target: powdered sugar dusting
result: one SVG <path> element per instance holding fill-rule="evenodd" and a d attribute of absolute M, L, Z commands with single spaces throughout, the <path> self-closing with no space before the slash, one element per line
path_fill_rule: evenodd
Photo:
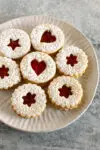
<path fill-rule="evenodd" d="M 20 65 L 21 71 L 23 75 L 23 77 L 31 81 L 38 83 L 44 83 L 48 81 L 53 78 L 56 72 L 56 66 L 54 60 L 47 54 L 40 52 L 33 52 L 25 56 L 22 60 Z M 37 75 L 33 69 L 32 69 L 31 65 L 31 61 L 35 59 L 39 61 L 39 62 L 44 61 L 46 63 L 46 67 L 45 69 L 41 74 L 37 76 Z"/>
<path fill-rule="evenodd" d="M 61 106 L 63 108 L 75 108 L 81 101 L 81 99 L 83 95 L 83 90 L 80 83 L 75 79 L 72 77 L 65 76 L 61 76 L 56 78 L 50 83 L 50 84 L 48 88 L 48 93 L 51 100 L 51 101 L 57 105 Z M 66 87 L 71 87 L 72 91 L 72 96 L 71 94 L 68 98 L 62 97 L 59 95 L 59 90 L 57 90 L 63 86 L 64 85 L 68 86 Z"/>
<path fill-rule="evenodd" d="M 54 25 L 50 24 L 42 24 L 44 25 L 35 26 L 37 27 L 33 29 L 31 35 L 31 39 L 33 47 L 37 50 L 45 52 L 49 54 L 53 53 L 59 50 L 64 44 L 64 35 L 61 29 L 58 27 Z M 41 40 L 41 38 L 43 34 L 47 29 L 49 32 L 49 29 L 52 33 L 52 35 L 55 35 L 56 39 L 56 41 L 51 43 L 40 42 Z"/>
<path fill-rule="evenodd" d="M 30 41 L 30 39 L 28 35 L 25 31 L 18 29 L 8 29 L 4 31 L 3 31 L 0 36 L 0 50 L 3 55 L 7 57 L 12 58 L 14 59 L 19 58 L 23 56 L 30 51 L 30 44 L 31 46 Z M 21 45 L 20 47 L 16 47 L 16 48 L 15 50 L 11 50 L 13 49 L 9 46 L 8 45 L 10 41 L 10 39 L 14 40 L 18 40 L 19 38 L 19 44 Z"/>
<path fill-rule="evenodd" d="M 67 75 L 75 76 L 82 75 L 86 68 L 87 68 L 88 64 L 88 60 L 87 56 L 84 51 L 78 48 L 79 47 L 70 46 L 68 47 L 63 49 L 57 54 L 56 61 L 58 67 L 60 71 Z M 67 61 L 66 57 L 70 56 L 72 54 L 76 56 L 77 56 L 78 63 L 73 66 L 70 66 L 72 65 L 66 63 Z"/>
<path fill-rule="evenodd" d="M 12 97 L 11 99 L 12 105 L 16 112 L 22 116 L 25 117 L 34 117 L 40 115 L 44 110 L 46 106 L 46 96 L 44 91 L 41 87 L 34 84 L 25 84 L 21 86 L 20 86 L 16 89 L 15 90 L 13 94 L 12 93 Z M 30 107 L 24 104 L 23 103 L 23 99 L 22 97 L 26 95 L 28 95 L 26 94 L 30 92 L 32 94 L 36 94 L 35 101 L 36 99 L 36 103 L 32 104 Z"/>
<path fill-rule="evenodd" d="M 9 76 L 4 77 L 3 80 L 1 77 L 0 80 L 0 89 L 7 89 L 15 85 L 21 81 L 20 72 L 19 68 L 15 61 L 12 60 L 8 58 L 4 57 L 1 57 L 0 55 L 0 66 L 1 68 L 3 64 L 4 65 L 8 68 L 9 68 L 9 72 L 8 70 Z"/>

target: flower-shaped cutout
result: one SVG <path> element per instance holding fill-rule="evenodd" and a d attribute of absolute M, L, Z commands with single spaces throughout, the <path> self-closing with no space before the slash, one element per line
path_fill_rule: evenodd
<path fill-rule="evenodd" d="M 7 76 L 9 76 L 8 72 L 9 70 L 10 69 L 4 66 L 6 65 L 2 65 L 2 67 L 0 69 L 0 76 L 2 79 Z"/>
<path fill-rule="evenodd" d="M 31 94 L 30 92 L 28 93 L 27 94 L 27 95 L 22 97 L 24 101 L 23 100 L 23 104 L 30 106 L 29 107 L 36 102 L 35 98 L 36 94 Z"/>
<path fill-rule="evenodd" d="M 67 98 L 71 95 L 72 95 L 71 87 L 67 87 L 66 85 L 63 85 L 62 88 L 58 89 L 59 90 L 59 94 L 62 98 L 63 95 L 66 99 Z"/>
<path fill-rule="evenodd" d="M 78 63 L 77 58 L 77 56 L 75 56 L 72 54 L 68 57 L 66 57 L 67 61 L 67 64 L 70 64 L 73 68 L 74 65 Z"/>

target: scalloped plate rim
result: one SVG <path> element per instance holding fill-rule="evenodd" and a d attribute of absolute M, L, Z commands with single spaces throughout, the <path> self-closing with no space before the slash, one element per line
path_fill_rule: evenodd
<path fill-rule="evenodd" d="M 0 24 L 0 27 L 5 25 L 6 24 L 12 22 L 10 21 L 14 21 L 22 19 L 26 19 L 32 17 L 30 18 L 35 17 L 42 17 L 54 19 L 55 21 L 58 20 L 56 21 L 61 21 L 68 24 L 70 26 L 82 34 L 82 36 L 84 36 L 84 37 L 88 42 L 92 49 L 94 54 L 97 66 L 97 76 L 96 85 L 94 91 L 93 96 L 90 102 L 84 110 L 84 111 L 79 114 L 79 116 L 78 116 L 72 121 L 66 125 L 62 127 L 55 129 L 50 130 L 46 130 L 42 131 L 43 130 L 37 131 L 35 131 L 31 130 L 33 131 L 23 129 L 18 127 L 15 127 L 11 125 L 8 124 L 10 123 L 4 122 L 6 121 L 0 119 L 0 121 L 9 127 L 10 127 L 17 130 L 27 132 L 39 133 L 52 132 L 57 131 L 66 127 L 67 127 L 73 123 L 81 117 L 86 111 L 89 107 L 93 101 L 94 97 L 96 93 L 99 82 L 99 65 L 95 49 L 92 44 L 90 40 L 86 37 L 85 34 L 84 34 L 77 28 L 72 24 L 65 20 L 62 20 L 57 18 L 57 19 L 53 17 L 49 16 L 41 15 L 33 15 L 29 16 L 24 16 L 12 19 Z"/>

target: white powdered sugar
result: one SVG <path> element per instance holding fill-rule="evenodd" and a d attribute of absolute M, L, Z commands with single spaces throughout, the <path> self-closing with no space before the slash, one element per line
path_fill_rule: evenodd
<path fill-rule="evenodd" d="M 40 52 L 33 52 L 31 53 L 30 53 L 23 58 L 20 65 L 21 71 L 24 78 L 29 80 L 30 81 L 37 83 L 44 83 L 48 81 L 53 78 L 56 72 L 56 66 L 54 60 L 47 54 Z M 42 71 L 44 72 L 41 72 L 38 76 L 34 70 L 31 65 L 32 60 L 37 60 L 39 64 L 41 61 L 44 61 L 46 65 L 46 68 Z M 41 69 L 40 67 L 39 69 Z"/>
<path fill-rule="evenodd" d="M 0 51 L 4 56 L 15 59 L 20 58 L 26 54 L 30 51 L 30 45 L 31 47 L 30 39 L 28 35 L 25 31 L 18 29 L 7 29 L 1 33 L 0 36 Z M 17 47 L 13 50 L 11 46 L 8 46 L 10 42 L 10 40 L 17 41 L 15 40 L 19 40 L 19 42 L 18 42 L 20 46 L 21 47 Z"/>
<path fill-rule="evenodd" d="M 68 109 L 72 108 L 70 109 L 74 108 L 79 104 L 80 104 L 83 94 L 83 90 L 80 83 L 75 79 L 72 77 L 65 76 L 62 76 L 55 78 L 50 84 L 48 88 L 48 93 L 50 98 L 52 102 L 59 106 L 63 108 L 68 108 Z M 70 96 L 67 98 L 63 96 L 60 96 L 59 93 L 59 88 L 62 88 L 64 84 L 65 86 L 70 87 L 71 87 L 71 89 L 72 95 L 68 95 Z"/>
<path fill-rule="evenodd" d="M 17 113 L 24 117 L 28 117 L 27 118 L 39 116 L 44 110 L 46 106 L 46 102 L 47 102 L 45 93 L 43 89 L 41 87 L 34 84 L 22 84 L 24 85 L 20 86 L 16 89 L 15 90 L 13 94 L 12 95 L 11 101 L 12 103 L 13 108 L 16 112 Z M 24 101 L 23 96 L 25 96 L 29 93 L 37 95 L 35 97 L 35 103 L 31 104 L 30 108 L 27 104 L 23 104 Z"/>
<path fill-rule="evenodd" d="M 70 47 L 67 47 L 63 49 L 58 53 L 56 58 L 56 62 L 58 69 L 66 75 L 75 76 L 82 75 L 85 71 L 88 65 L 88 60 L 87 56 L 83 50 L 77 47 L 72 46 L 68 46 Z M 71 55 L 72 53 L 72 55 L 77 57 L 77 63 L 73 66 L 72 66 L 69 64 L 67 64 L 67 60 L 66 57 L 69 57 Z"/>
<path fill-rule="evenodd" d="M 31 35 L 31 39 L 33 47 L 37 50 L 48 53 L 49 54 L 53 53 L 59 50 L 64 44 L 64 35 L 61 29 L 58 27 L 54 25 L 50 24 L 44 24 L 42 25 L 36 26 L 32 31 Z M 50 31 L 52 32 L 50 33 L 56 37 L 56 41 L 50 43 L 42 42 L 41 43 L 41 38 L 43 34 L 45 31 Z"/>
<path fill-rule="evenodd" d="M 4 76 L 4 78 L 1 78 L 1 75 L 0 78 L 0 89 L 7 89 L 17 84 L 21 81 L 20 72 L 19 68 L 15 61 L 12 60 L 8 58 L 4 57 L 1 57 L 0 55 L 0 68 L 1 70 L 2 66 L 6 66 L 4 67 L 9 69 L 8 72 L 8 76 Z M 2 74 L 1 72 L 0 74 Z"/>

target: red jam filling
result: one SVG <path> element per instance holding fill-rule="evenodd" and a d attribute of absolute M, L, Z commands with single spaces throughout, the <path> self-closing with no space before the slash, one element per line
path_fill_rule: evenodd
<path fill-rule="evenodd" d="M 0 68 L 0 76 L 2 79 L 6 76 L 9 76 L 8 72 L 9 70 L 9 68 L 6 68 L 5 65 L 1 65 L 3 66 Z"/>
<path fill-rule="evenodd" d="M 63 85 L 63 87 L 59 89 L 57 90 L 59 90 L 59 94 L 62 98 L 63 95 L 66 99 L 67 98 L 71 95 L 72 95 L 71 87 L 66 87 L 68 86 Z"/>
<path fill-rule="evenodd" d="M 41 42 L 52 43 L 50 42 L 55 42 L 56 41 L 56 37 L 53 35 L 52 35 L 51 31 L 48 31 L 48 30 L 44 32 L 41 38 Z"/>
<path fill-rule="evenodd" d="M 36 94 L 27 93 L 27 95 L 22 97 L 24 101 L 23 100 L 23 104 L 30 106 L 29 107 L 36 102 L 35 98 Z"/>
<path fill-rule="evenodd" d="M 75 56 L 72 54 L 68 57 L 66 57 L 67 61 L 67 64 L 70 64 L 73 68 L 74 65 L 78 63 L 77 58 L 77 56 Z"/>
<path fill-rule="evenodd" d="M 10 39 L 10 42 L 7 46 L 11 47 L 14 51 L 16 47 L 21 47 L 21 45 L 19 43 L 19 39 L 15 40 Z"/>
<path fill-rule="evenodd" d="M 34 70 L 37 75 L 39 75 L 44 71 L 46 67 L 46 63 L 43 61 L 39 62 L 35 59 L 31 61 L 31 66 L 33 70 Z"/>

